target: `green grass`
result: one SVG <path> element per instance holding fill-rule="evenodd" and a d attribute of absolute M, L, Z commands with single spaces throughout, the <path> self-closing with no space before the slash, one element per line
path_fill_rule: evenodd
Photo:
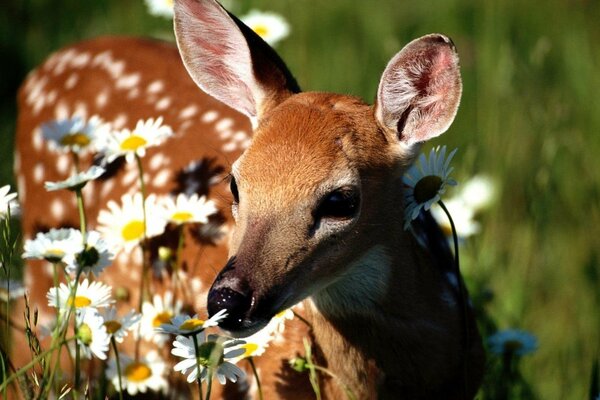
<path fill-rule="evenodd" d="M 435 2 L 328 0 L 255 0 L 237 6 L 241 13 L 253 6 L 282 13 L 290 22 L 294 32 L 278 48 L 304 89 L 356 94 L 372 102 L 385 63 L 409 40 L 430 32 L 441 32 L 453 37 L 461 57 L 464 91 L 461 107 L 452 129 L 434 143 L 460 147 L 455 163 L 459 180 L 481 172 L 492 175 L 500 185 L 500 196 L 494 207 L 483 216 L 483 232 L 463 246 L 461 257 L 472 290 L 490 289 L 494 296 L 485 309 L 500 327 L 523 327 L 539 336 L 540 350 L 522 361 L 522 371 L 538 399 L 586 399 L 592 365 L 600 352 L 600 137 L 600 113 L 598 107 L 600 88 L 600 2 L 577 0 L 536 2 L 447 0 Z M 16 88 L 25 75 L 52 51 L 73 41 L 104 34 L 134 34 L 170 37 L 170 22 L 147 15 L 142 1 L 60 1 L 28 0 L 5 6 L 0 18 L 2 64 L 0 126 L 0 185 L 11 182 Z"/>

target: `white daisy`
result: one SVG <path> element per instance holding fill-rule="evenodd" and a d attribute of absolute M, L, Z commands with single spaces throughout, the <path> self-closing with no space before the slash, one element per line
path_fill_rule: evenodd
<path fill-rule="evenodd" d="M 43 137 L 49 141 L 52 148 L 56 149 L 69 150 L 76 152 L 80 152 L 90 149 L 97 138 L 103 136 L 108 131 L 109 126 L 102 121 L 98 116 L 92 116 L 88 121 L 78 116 L 60 120 L 55 120 L 45 123 L 41 126 Z"/>
<path fill-rule="evenodd" d="M 480 225 L 475 219 L 475 214 L 474 209 L 465 204 L 460 197 L 455 197 L 444 201 L 444 204 L 450 213 L 455 225 L 457 236 L 460 238 L 465 238 L 477 234 L 480 230 Z M 451 237 L 452 235 L 452 227 L 446 214 L 438 204 L 434 204 L 431 208 L 431 213 L 446 236 Z"/>
<path fill-rule="evenodd" d="M 72 286 L 61 283 L 59 287 L 51 287 L 47 293 L 48 305 L 60 309 L 64 311 L 73 306 L 78 310 L 88 308 L 96 308 L 107 307 L 115 301 L 111 299 L 111 287 L 100 282 L 96 281 L 91 283 L 85 278 L 77 287 L 75 295 L 71 296 Z"/>
<path fill-rule="evenodd" d="M 250 28 L 267 43 L 272 46 L 274 46 L 289 35 L 290 31 L 290 25 L 281 15 L 271 12 L 263 12 L 256 10 L 251 10 L 247 15 L 240 17 L 240 20 Z"/>
<path fill-rule="evenodd" d="M 88 170 L 71 175 L 70 177 L 63 181 L 55 182 L 46 181 L 44 184 L 45 189 L 49 191 L 54 191 L 62 189 L 67 189 L 72 191 L 82 189 L 89 181 L 94 180 L 101 176 L 105 172 L 104 168 L 97 166 L 91 166 Z"/>
<path fill-rule="evenodd" d="M 467 207 L 473 209 L 475 213 L 488 207 L 494 200 L 496 192 L 494 181 L 490 177 L 483 175 L 476 175 L 463 184 L 461 184 L 462 188 L 459 194 L 461 199 Z"/>
<path fill-rule="evenodd" d="M 135 155 L 143 157 L 148 147 L 157 146 L 169 137 L 173 135 L 172 129 L 166 125 L 162 125 L 163 120 L 160 116 L 157 120 L 149 119 L 145 121 L 139 120 L 134 130 L 125 129 L 105 135 L 99 150 L 105 154 L 109 163 L 120 156 L 125 156 L 128 162 L 135 162 Z"/>
<path fill-rule="evenodd" d="M 174 13 L 173 10 L 173 0 L 144 0 L 148 8 L 148 12 L 152 15 L 157 16 L 168 18 L 173 18 Z"/>
<path fill-rule="evenodd" d="M 488 343 L 490 351 L 498 355 L 509 354 L 514 354 L 520 356 L 533 352 L 537 349 L 538 345 L 537 338 L 528 332 L 521 330 L 511 329 L 507 329 L 498 332 L 488 338 Z"/>
<path fill-rule="evenodd" d="M 121 375 L 122 385 L 129 395 L 133 396 L 139 393 L 146 393 L 149 389 L 156 392 L 160 391 L 164 393 L 168 388 L 168 383 L 165 377 L 166 365 L 156 351 L 151 351 L 137 361 L 125 355 L 120 356 Z M 119 388 L 119 380 L 116 363 L 114 359 L 110 359 L 108 365 L 106 372 L 107 377 L 118 392 Z"/>
<path fill-rule="evenodd" d="M 218 326 L 218 323 L 227 316 L 225 309 L 222 309 L 214 315 L 206 320 L 199 319 L 197 314 L 192 317 L 188 315 L 178 315 L 172 318 L 169 323 L 161 324 L 156 330 L 157 332 L 178 335 L 187 335 L 196 334 L 210 327 Z"/>
<path fill-rule="evenodd" d="M 117 342 L 122 343 L 130 330 L 133 330 L 141 319 L 141 315 L 133 310 L 132 310 L 127 314 L 121 317 L 117 316 L 117 309 L 113 306 L 109 307 L 100 312 L 104 320 L 104 324 L 109 335 L 113 336 Z"/>
<path fill-rule="evenodd" d="M 26 241 L 24 247 L 24 252 L 22 257 L 26 259 L 44 259 L 55 264 L 61 262 L 71 266 L 74 262 L 75 256 L 83 250 L 83 240 L 80 230 L 72 229 L 62 228 L 64 229 L 52 229 L 46 233 L 38 233 L 35 239 Z"/>
<path fill-rule="evenodd" d="M 171 197 L 162 197 L 159 201 L 163 208 L 163 217 L 168 221 L 176 224 L 191 223 L 207 223 L 209 216 L 217 212 L 217 209 L 213 201 L 207 200 L 205 196 L 200 197 L 196 193 L 191 196 L 181 193 L 174 199 Z"/>
<path fill-rule="evenodd" d="M 102 360 L 106 360 L 106 353 L 109 351 L 110 337 L 105 326 L 103 317 L 94 308 L 87 308 L 77 315 L 77 342 L 83 354 L 86 358 L 91 359 L 93 355 Z"/>
<path fill-rule="evenodd" d="M 405 185 L 405 228 L 409 227 L 412 220 L 416 219 L 422 209 L 429 210 L 432 204 L 438 202 L 445 191 L 447 185 L 456 185 L 456 182 L 449 176 L 453 169 L 449 165 L 457 149 L 453 150 L 446 158 L 446 145 L 432 149 L 428 158 L 423 154 L 420 155 L 419 159 L 405 174 L 402 181 Z"/>
<path fill-rule="evenodd" d="M 110 211 L 101 210 L 98 217 L 98 229 L 112 246 L 129 251 L 144 239 L 144 215 L 142 205 L 142 196 L 139 192 L 133 196 L 125 194 L 121 198 L 121 207 L 115 201 L 109 201 L 107 205 Z M 156 204 L 156 195 L 151 195 L 146 198 L 145 204 L 146 210 L 146 237 L 153 237 L 164 233 L 165 221 L 159 216 L 160 212 Z"/>
<path fill-rule="evenodd" d="M 164 297 L 159 296 L 158 294 L 154 295 L 152 303 L 145 301 L 142 306 L 142 318 L 140 324 L 140 335 L 144 338 L 160 345 L 164 344 L 169 338 L 168 334 L 157 332 L 156 329 L 162 325 L 170 323 L 172 318 L 176 315 L 180 314 L 182 304 L 180 300 L 174 303 L 173 298 L 173 293 L 169 291 L 164 293 Z"/>
<path fill-rule="evenodd" d="M 74 264 L 67 265 L 66 270 L 70 273 L 76 273 L 80 267 L 84 273 L 91 273 L 97 278 L 107 266 L 109 266 L 114 258 L 114 254 L 109 249 L 108 243 L 103 239 L 99 232 L 95 231 L 88 231 L 86 234 L 86 246 L 84 250 L 76 255 Z"/>
<path fill-rule="evenodd" d="M 218 380 L 221 384 L 225 384 L 227 379 L 234 382 L 245 376 L 245 372 L 228 360 L 236 358 L 246 351 L 238 346 L 245 342 L 242 340 L 224 340 L 213 335 L 209 336 L 208 341 L 204 341 L 204 331 L 196 336 L 198 343 L 198 357 L 196 354 L 193 337 L 178 336 L 173 343 L 174 348 L 171 350 L 171 354 L 185 359 L 174 366 L 174 371 L 180 371 L 184 375 L 188 374 L 187 381 L 191 383 L 198 379 L 198 363 L 200 367 L 201 380 L 205 380 L 208 375 L 208 368 L 212 369 Z"/>
<path fill-rule="evenodd" d="M 19 205 L 16 200 L 17 194 L 15 193 L 10 193 L 10 185 L 6 185 L 1 187 L 0 188 L 0 220 L 3 220 L 8 214 L 9 208 L 10 206 L 10 214 L 14 215 L 18 214 L 19 210 Z"/>

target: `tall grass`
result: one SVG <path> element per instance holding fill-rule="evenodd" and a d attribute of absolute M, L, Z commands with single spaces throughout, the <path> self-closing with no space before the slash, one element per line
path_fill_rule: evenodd
<path fill-rule="evenodd" d="M 446 0 L 434 2 L 331 0 L 255 0 L 243 3 L 238 0 L 237 10 L 243 12 L 252 7 L 280 12 L 291 22 L 293 33 L 278 49 L 305 90 L 333 91 L 358 95 L 369 101 L 374 98 L 379 77 L 388 59 L 408 41 L 428 32 L 441 32 L 453 37 L 461 57 L 464 86 L 462 105 L 452 129 L 434 143 L 460 147 L 456 162 L 459 179 L 481 172 L 489 173 L 500 184 L 500 196 L 493 209 L 483 216 L 484 227 L 480 235 L 468 241 L 462 249 L 463 268 L 475 297 L 483 290 L 494 295 L 485 308 L 499 327 L 519 326 L 537 334 L 540 344 L 538 352 L 522 361 L 522 371 L 538 398 L 584 399 L 588 391 L 591 367 L 600 350 L 600 156 L 600 117 L 598 98 L 600 91 L 600 2 L 579 0 L 535 2 Z M 92 2 L 27 0 L 6 5 L 0 16 L 0 34 L 2 57 L 0 128 L 0 184 L 11 182 L 15 110 L 14 99 L 17 83 L 52 51 L 73 41 L 104 34 L 133 34 L 170 38 L 170 22 L 147 15 L 142 1 L 99 0 Z"/>

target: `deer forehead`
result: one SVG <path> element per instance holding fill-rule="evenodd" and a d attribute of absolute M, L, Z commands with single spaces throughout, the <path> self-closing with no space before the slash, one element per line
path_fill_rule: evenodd
<path fill-rule="evenodd" d="M 384 151 L 387 145 L 383 135 L 375 123 L 372 108 L 354 97 L 321 93 L 301 93 L 291 97 L 270 112 L 258 126 L 251 146 L 235 165 L 234 173 L 242 190 L 264 194 L 270 194 L 271 199 L 279 199 L 278 193 L 289 200 L 299 200 L 293 197 L 317 196 L 321 190 L 332 190 L 344 185 L 356 184 L 362 167 L 371 163 L 370 158 L 374 148 Z"/>

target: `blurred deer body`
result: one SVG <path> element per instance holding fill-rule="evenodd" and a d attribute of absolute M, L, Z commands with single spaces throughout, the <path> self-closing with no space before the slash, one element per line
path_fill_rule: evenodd
<path fill-rule="evenodd" d="M 29 238 L 42 228 L 78 224 L 70 193 L 44 192 L 43 181 L 63 179 L 70 167 L 70 159 L 42 147 L 39 125 L 57 117 L 98 115 L 116 127 L 132 126 L 137 120 L 161 115 L 177 135 L 144 157 L 151 193 L 163 193 L 190 190 L 218 199 L 231 199 L 222 180 L 231 171 L 232 210 L 228 200 L 219 202 L 220 217 L 210 221 L 216 231 L 222 231 L 200 246 L 187 245 L 184 254 L 194 309 L 207 307 L 211 315 L 226 307 L 230 316 L 221 325 L 235 336 L 246 336 L 262 329 L 275 314 L 294 306 L 305 321 L 290 320 L 281 341 L 277 341 L 256 361 L 266 398 L 310 398 L 307 376 L 292 371 L 286 361 L 304 353 L 302 338 L 311 340 L 317 364 L 327 367 L 360 398 L 472 398 L 480 383 L 483 366 L 482 349 L 472 313 L 466 316 L 472 334 L 470 349 L 462 349 L 462 323 L 455 280 L 439 263 L 435 255 L 419 245 L 411 233 L 404 230 L 402 175 L 413 159 L 420 143 L 444 132 L 455 117 L 461 90 L 458 56 L 451 41 L 442 35 L 429 35 L 411 42 L 391 60 L 382 76 L 375 107 L 349 96 L 301 91 L 279 56 L 251 31 L 212 0 L 183 0 L 175 2 L 175 32 L 185 71 L 174 47 L 140 39 L 106 38 L 82 43 L 57 53 L 29 76 L 21 91 L 16 164 L 23 207 L 24 234 Z M 84 188 L 90 225 L 108 200 L 118 200 L 123 193 L 135 190 L 135 170 L 122 164 L 110 171 L 110 177 Z M 102 277 L 109 284 L 130 289 L 132 305 L 136 304 L 139 275 L 124 255 Z M 33 264 L 27 270 L 27 284 L 33 299 L 41 306 L 52 279 Z M 237 398 L 256 391 L 250 376 L 246 385 L 226 385 L 220 396 Z M 321 386 L 327 398 L 344 398 L 343 387 L 334 379 L 321 375 Z M 184 186 L 181 172 L 195 160 L 207 167 L 187 177 L 204 180 L 198 185 Z M 250 140 L 248 116 L 255 130 Z"/>

